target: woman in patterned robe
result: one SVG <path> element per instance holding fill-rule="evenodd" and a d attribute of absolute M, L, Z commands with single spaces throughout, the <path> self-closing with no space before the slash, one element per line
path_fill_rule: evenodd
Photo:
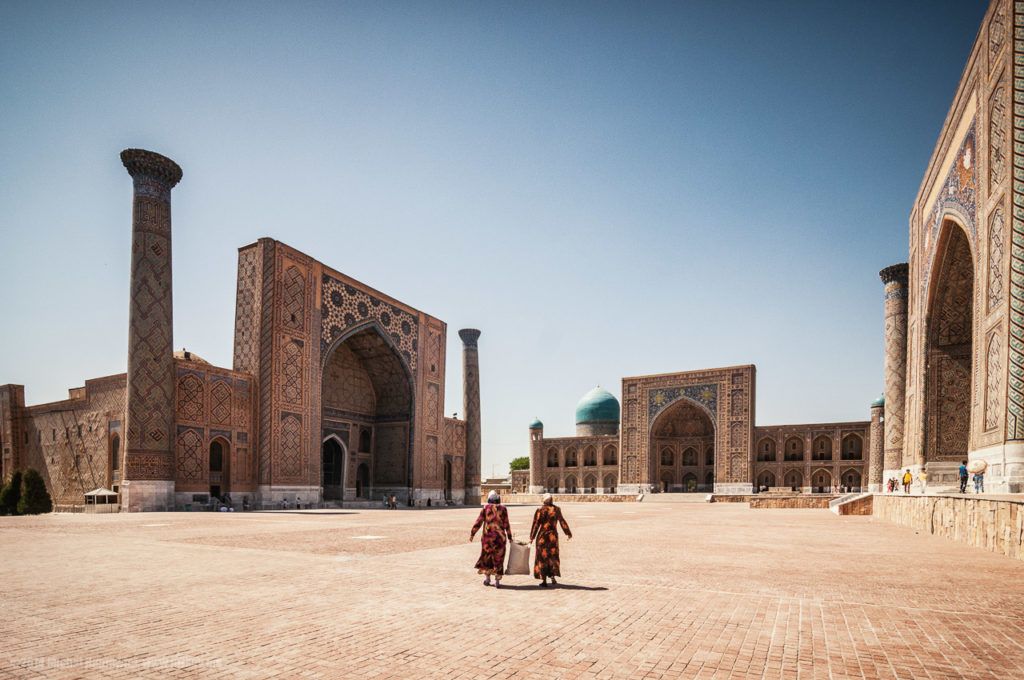
<path fill-rule="evenodd" d="M 488 496 L 488 502 L 481 511 L 471 530 L 470 543 L 478 531 L 483 528 L 481 540 L 481 553 L 476 565 L 478 573 L 485 575 L 484 586 L 491 585 L 491 575 L 495 575 L 495 586 L 500 588 L 500 582 L 504 572 L 504 563 L 506 548 L 506 536 L 509 541 L 513 539 L 506 508 L 501 505 L 498 493 L 492 490 Z"/>
<path fill-rule="evenodd" d="M 562 516 L 560 508 L 553 504 L 553 497 L 549 494 L 545 494 L 542 507 L 535 512 L 531 533 L 531 541 L 536 541 L 536 554 L 534 568 L 534 577 L 542 580 L 541 587 L 547 587 L 547 579 L 550 578 L 552 585 L 557 585 L 555 577 L 560 577 L 559 541 L 557 530 L 559 525 L 569 540 L 573 537 L 568 525 Z"/>

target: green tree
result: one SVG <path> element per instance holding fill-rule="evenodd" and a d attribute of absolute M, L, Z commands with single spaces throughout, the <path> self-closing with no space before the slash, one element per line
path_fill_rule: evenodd
<path fill-rule="evenodd" d="M 530 465 L 530 460 L 528 456 L 521 456 L 513 459 L 510 464 L 510 470 L 514 471 L 519 470 L 525 470 L 529 469 Z"/>
<path fill-rule="evenodd" d="M 15 471 L 10 480 L 0 491 L 0 514 L 9 515 L 13 515 L 17 514 L 17 507 L 21 498 L 22 476 L 22 471 Z"/>
<path fill-rule="evenodd" d="M 46 488 L 44 480 L 38 471 L 30 468 L 25 472 L 22 483 L 21 497 L 17 506 L 18 514 L 26 515 L 47 513 L 52 511 L 52 500 Z"/>

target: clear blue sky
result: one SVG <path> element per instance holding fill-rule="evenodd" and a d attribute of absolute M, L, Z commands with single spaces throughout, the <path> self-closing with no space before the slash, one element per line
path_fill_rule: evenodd
<path fill-rule="evenodd" d="M 882 289 L 877 270 L 907 257 L 907 216 L 987 4 L 979 0 L 694 1 L 670 3 L 298 3 L 43 3 L 0 3 L 0 381 L 25 384 L 30 404 L 59 399 L 86 378 L 125 371 L 131 184 L 117 157 L 123 147 L 138 146 L 165 153 L 183 165 L 184 179 L 174 193 L 175 341 L 220 365 L 231 365 L 237 247 L 266 235 L 280 239 L 449 323 L 447 412 L 462 411 L 459 327 L 480 327 L 485 475 L 527 451 L 527 424 L 538 415 L 551 435 L 572 434 L 575 401 L 597 383 L 619 394 L 621 376 L 756 363 L 758 424 L 868 418 L 868 403 L 882 391 Z"/>

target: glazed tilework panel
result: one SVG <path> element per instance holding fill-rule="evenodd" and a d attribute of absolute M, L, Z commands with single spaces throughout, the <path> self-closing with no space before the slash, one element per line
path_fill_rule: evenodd
<path fill-rule="evenodd" d="M 315 294 L 314 284 L 318 268 L 313 259 L 278 242 L 274 247 L 273 294 L 271 307 L 273 348 L 271 387 L 273 399 L 269 421 L 270 432 L 260 434 L 271 441 L 270 485 L 319 485 L 319 436 L 321 429 L 320 398 L 321 370 L 318 359 L 313 356 L 315 331 L 311 303 Z"/>
<path fill-rule="evenodd" d="M 209 448 L 213 439 L 219 437 L 227 442 L 227 479 L 217 483 L 234 491 L 251 489 L 254 483 L 253 472 L 256 468 L 255 460 L 250 460 L 251 426 L 254 408 L 254 382 L 248 374 L 220 368 L 196 362 L 177 359 L 176 364 L 176 398 L 174 463 L 176 491 L 208 491 L 211 481 L 209 475 Z"/>
<path fill-rule="evenodd" d="M 233 369 L 258 376 L 261 307 L 262 291 L 262 260 L 263 248 L 262 244 L 258 244 L 240 250 L 238 260 Z"/>
<path fill-rule="evenodd" d="M 648 401 L 648 418 L 652 423 L 660 412 L 678 400 L 682 398 L 704 405 L 713 417 L 717 410 L 717 403 L 718 385 L 714 383 L 653 390 L 649 392 Z"/>
<path fill-rule="evenodd" d="M 452 464 L 452 489 L 464 488 L 465 482 L 465 455 L 466 437 L 465 422 L 457 419 L 449 418 L 443 418 L 440 456 L 442 460 L 450 460 Z"/>
<path fill-rule="evenodd" d="M 1006 438 L 1013 440 L 1024 439 L 1024 2 L 1014 2 L 1013 41 L 1013 112 L 1012 117 L 1013 167 L 1012 192 L 1013 200 L 1010 247 L 1009 310 L 1008 393 L 1007 397 Z"/>
<path fill-rule="evenodd" d="M 415 316 L 398 307 L 325 274 L 322 277 L 322 327 L 320 331 L 321 352 L 325 352 L 335 341 L 353 327 L 371 321 L 375 321 L 389 337 L 414 373 L 418 364 L 418 322 Z"/>
<path fill-rule="evenodd" d="M 461 420 L 450 418 L 444 418 L 443 423 L 442 452 L 444 455 L 457 456 L 465 456 L 465 422 Z"/>
<path fill-rule="evenodd" d="M 172 296 L 170 188 L 160 181 L 138 175 L 134 181 L 133 222 L 129 319 L 127 432 L 125 460 L 125 478 L 139 480 L 164 480 L 172 478 L 170 452 L 172 445 L 173 395 Z"/>
<path fill-rule="evenodd" d="M 977 159 L 975 149 L 975 127 L 973 122 L 961 145 L 955 160 L 948 172 L 940 192 L 925 223 L 924 238 L 924 251 L 927 260 L 931 261 L 943 221 L 944 211 L 952 210 L 964 221 L 972 243 L 976 241 L 977 235 L 976 223 L 977 201 Z M 922 291 L 927 291 L 931 273 L 929 269 L 922 283 Z"/>
<path fill-rule="evenodd" d="M 273 388 L 274 316 L 273 309 L 276 254 L 276 242 L 262 238 L 258 245 L 262 269 L 260 277 L 261 292 L 260 297 L 258 367 L 259 393 L 258 425 L 259 451 L 258 475 L 260 484 L 269 485 L 271 480 L 274 428 L 271 423 L 274 414 L 273 401 Z"/>

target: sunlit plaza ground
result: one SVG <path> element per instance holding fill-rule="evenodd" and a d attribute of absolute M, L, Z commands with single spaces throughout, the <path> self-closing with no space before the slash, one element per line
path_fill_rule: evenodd
<path fill-rule="evenodd" d="M 951 678 L 1024 678 L 1024 567 L 1020 562 L 867 517 L 837 517 L 824 510 L 752 510 L 741 504 L 652 503 L 563 505 L 576 538 L 564 546 L 561 587 L 544 591 L 528 576 L 507 577 L 503 589 L 485 588 L 472 568 L 480 543 L 467 543 L 474 509 L 301 511 L 253 513 L 154 513 L 99 516 L 63 514 L 0 519 L 0 674 L 4 677 L 104 677 L 587 678 Z M 511 507 L 513 531 L 526 536 L 534 507 Z"/>

